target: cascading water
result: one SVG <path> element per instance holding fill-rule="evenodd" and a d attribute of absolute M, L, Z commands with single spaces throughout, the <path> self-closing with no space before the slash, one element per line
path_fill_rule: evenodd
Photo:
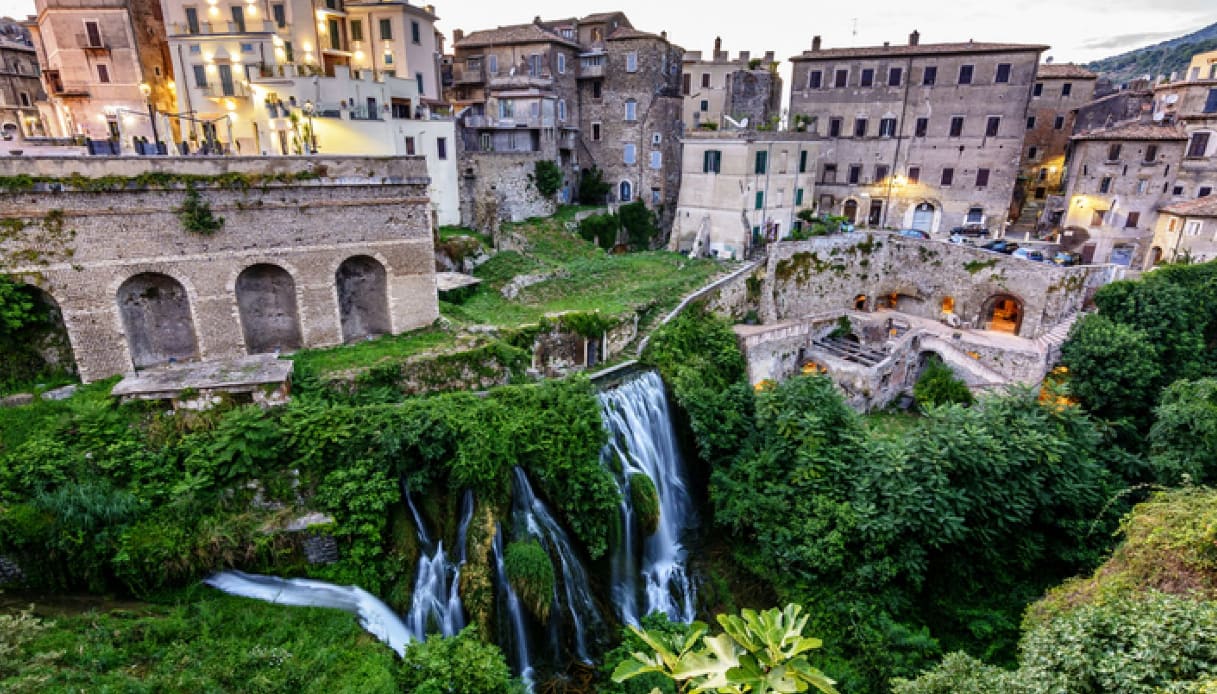
<path fill-rule="evenodd" d="M 364 629 L 402 656 L 412 636 L 408 628 L 391 608 L 371 594 L 355 586 L 339 586 L 309 579 L 288 579 L 243 573 L 238 571 L 226 571 L 206 578 L 203 582 L 225 593 L 284 605 L 335 608 L 356 615 Z"/>
<path fill-rule="evenodd" d="M 461 520 L 458 528 L 457 545 L 457 562 L 449 562 L 441 541 L 432 546 L 424 524 L 407 490 L 403 489 L 403 495 L 416 525 L 421 550 L 409 610 L 406 617 L 406 623 L 412 635 L 420 641 L 425 640 L 428 626 L 433 624 L 445 638 L 455 636 L 465 625 L 463 607 L 459 594 L 459 580 L 461 568 L 465 561 L 466 533 L 474 511 L 473 493 L 467 489 L 462 499 Z"/>
<path fill-rule="evenodd" d="M 505 610 L 510 627 L 510 637 L 516 664 L 517 672 L 531 693 L 533 684 L 532 677 L 533 673 L 529 642 L 522 609 L 519 600 L 506 575 L 504 560 L 503 537 L 502 528 L 496 523 L 496 531 L 493 543 L 493 550 L 496 572 L 497 589 L 500 600 L 500 610 Z"/>
<path fill-rule="evenodd" d="M 546 506 L 535 494 L 524 471 L 517 466 L 513 471 L 513 511 L 518 532 L 523 531 L 540 542 L 550 555 L 558 560 L 559 580 L 555 582 L 555 599 L 560 609 L 559 614 L 551 617 L 553 634 L 556 641 L 558 635 L 556 619 L 570 618 L 576 655 L 587 664 L 592 662 L 588 647 L 589 631 L 601 629 L 603 620 L 592 596 L 586 572 L 574 550 L 569 537 L 551 514 Z"/>
<path fill-rule="evenodd" d="M 695 590 L 686 569 L 687 552 L 681 543 L 681 534 L 696 525 L 697 520 L 675 434 L 662 380 L 655 372 L 649 372 L 601 394 L 602 417 L 611 437 L 602 452 L 602 461 L 613 473 L 621 492 L 622 539 L 614 548 L 612 559 L 612 593 L 623 623 L 637 625 L 642 615 L 657 611 L 665 613 L 670 619 L 688 623 L 694 619 Z M 638 556 L 640 528 L 637 523 L 630 486 L 630 477 L 641 473 L 651 480 L 658 496 L 659 516 L 656 531 L 641 542 L 643 552 Z M 639 597 L 645 597 L 645 611 L 639 611 Z"/>

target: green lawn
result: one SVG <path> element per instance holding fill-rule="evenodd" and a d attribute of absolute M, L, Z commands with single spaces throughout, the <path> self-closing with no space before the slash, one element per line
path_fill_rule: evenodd
<path fill-rule="evenodd" d="M 370 366 L 387 359 L 399 359 L 432 350 L 440 350 L 456 346 L 459 337 L 453 332 L 437 328 L 426 328 L 394 336 L 388 336 L 353 344 L 321 349 L 302 350 L 292 356 L 298 376 L 319 375 L 360 367 Z"/>

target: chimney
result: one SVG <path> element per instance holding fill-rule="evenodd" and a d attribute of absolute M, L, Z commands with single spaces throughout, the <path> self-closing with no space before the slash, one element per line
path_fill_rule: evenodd
<path fill-rule="evenodd" d="M 888 41 L 884 41 L 883 46 L 886 47 L 890 47 L 890 42 Z"/>
<path fill-rule="evenodd" d="M 539 15 L 534 17 L 533 23 L 539 25 L 542 23 L 542 19 Z"/>
<path fill-rule="evenodd" d="M 460 41 L 464 38 L 464 33 L 462 29 L 454 29 L 452 33 L 453 39 L 454 44 Z"/>
<path fill-rule="evenodd" d="M 909 46 L 915 46 L 919 45 L 920 35 L 919 31 L 915 30 L 909 35 Z"/>
<path fill-rule="evenodd" d="M 716 57 L 721 52 L 722 46 L 722 41 L 721 37 L 716 37 L 714 44 L 714 56 Z"/>
<path fill-rule="evenodd" d="M 821 48 L 821 36 L 817 35 L 813 37 L 811 49 L 813 51 L 819 51 Z"/>
<path fill-rule="evenodd" d="M 666 30 L 662 30 L 660 34 L 660 37 L 665 40 L 667 39 L 667 34 Z"/>
<path fill-rule="evenodd" d="M 751 58 L 750 51 L 739 51 L 739 62 L 744 63 L 742 64 L 747 64 Z"/>
<path fill-rule="evenodd" d="M 425 5 L 423 9 L 429 14 L 435 15 L 435 9 L 434 5 L 428 4 L 429 5 Z"/>

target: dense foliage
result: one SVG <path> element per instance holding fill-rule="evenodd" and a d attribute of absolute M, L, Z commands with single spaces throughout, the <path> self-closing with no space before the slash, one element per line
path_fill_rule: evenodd
<path fill-rule="evenodd" d="M 593 165 L 590 169 L 583 170 L 579 180 L 578 198 L 581 203 L 588 205 L 599 205 L 604 203 L 612 187 L 610 183 L 604 181 L 603 172 L 597 167 Z"/>
<path fill-rule="evenodd" d="M 407 649 L 400 667 L 398 680 L 402 691 L 418 694 L 485 694 L 491 692 L 506 694 L 522 694 L 524 689 L 520 682 L 512 680 L 505 658 L 498 649 L 483 642 L 478 636 L 475 628 L 469 627 L 453 638 L 431 636 L 423 643 L 414 643 Z"/>
<path fill-rule="evenodd" d="M 71 380 L 64 367 L 48 364 L 40 348 L 48 347 L 48 341 L 57 340 L 66 347 L 66 335 L 58 335 L 60 328 L 53 316 L 54 310 L 33 287 L 16 281 L 5 275 L 0 275 L 0 353 L 4 358 L 0 360 L 0 394 L 41 384 L 57 383 Z"/>
<path fill-rule="evenodd" d="M 914 396 L 918 405 L 923 408 L 952 404 L 971 405 L 975 400 L 966 383 L 957 377 L 953 371 L 936 356 L 930 358 L 929 362 L 914 386 Z"/>
<path fill-rule="evenodd" d="M 508 544 L 504 552 L 504 570 L 507 578 L 523 605 L 542 623 L 548 622 L 554 598 L 555 575 L 553 565 L 548 554 L 536 539 L 530 538 Z"/>
<path fill-rule="evenodd" d="M 560 167 L 554 161 L 543 159 L 536 162 L 531 179 L 541 196 L 547 199 L 551 198 L 564 185 L 564 176 Z"/>

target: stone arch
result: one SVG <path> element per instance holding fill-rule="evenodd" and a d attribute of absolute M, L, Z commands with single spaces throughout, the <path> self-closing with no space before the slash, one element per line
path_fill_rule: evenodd
<path fill-rule="evenodd" d="M 116 297 L 134 368 L 139 369 L 180 361 L 199 359 L 199 347 L 192 316 L 189 295 L 182 283 L 167 275 L 154 272 L 145 272 L 130 277 L 118 288 Z"/>
<path fill-rule="evenodd" d="M 246 267 L 236 278 L 235 291 L 246 349 L 251 355 L 280 351 L 293 351 L 303 346 L 295 290 L 295 281 L 290 273 L 278 265 L 263 263 Z"/>
<path fill-rule="evenodd" d="M 865 294 L 859 294 L 854 297 L 853 308 L 857 311 L 867 311 L 868 299 L 869 297 Z"/>
<path fill-rule="evenodd" d="M 942 212 L 941 205 L 931 200 L 923 199 L 917 203 L 908 207 L 904 216 L 903 228 L 917 229 L 932 234 L 939 226 Z"/>
<path fill-rule="evenodd" d="M 916 289 L 905 287 L 894 287 L 876 295 L 876 307 L 882 309 L 891 309 L 913 314 L 922 314 L 921 308 L 925 305 L 925 300 Z"/>
<path fill-rule="evenodd" d="M 387 273 L 383 264 L 374 258 L 366 255 L 357 255 L 346 259 L 337 269 L 335 277 L 343 340 L 348 343 L 366 338 L 391 333 L 391 326 L 388 299 Z"/>
<path fill-rule="evenodd" d="M 842 214 L 850 224 L 856 224 L 859 210 L 859 204 L 857 200 L 851 198 L 844 201 L 842 209 Z"/>
<path fill-rule="evenodd" d="M 632 183 L 628 180 L 623 180 L 619 182 L 618 194 L 618 198 L 621 203 L 628 203 L 633 201 L 633 188 Z"/>
<path fill-rule="evenodd" d="M 4 357 L 0 362 L 0 380 L 18 381 L 60 373 L 76 375 L 78 371 L 68 332 L 59 303 L 47 290 L 36 285 L 23 283 L 17 278 L 11 278 L 17 280 L 17 291 L 24 294 L 32 303 L 32 312 L 35 320 L 21 327 L 10 343 Z"/>
<path fill-rule="evenodd" d="M 1000 293 L 991 296 L 984 302 L 980 316 L 982 329 L 1006 332 L 1019 335 L 1024 316 L 1024 302 L 1019 298 L 1010 294 Z"/>

